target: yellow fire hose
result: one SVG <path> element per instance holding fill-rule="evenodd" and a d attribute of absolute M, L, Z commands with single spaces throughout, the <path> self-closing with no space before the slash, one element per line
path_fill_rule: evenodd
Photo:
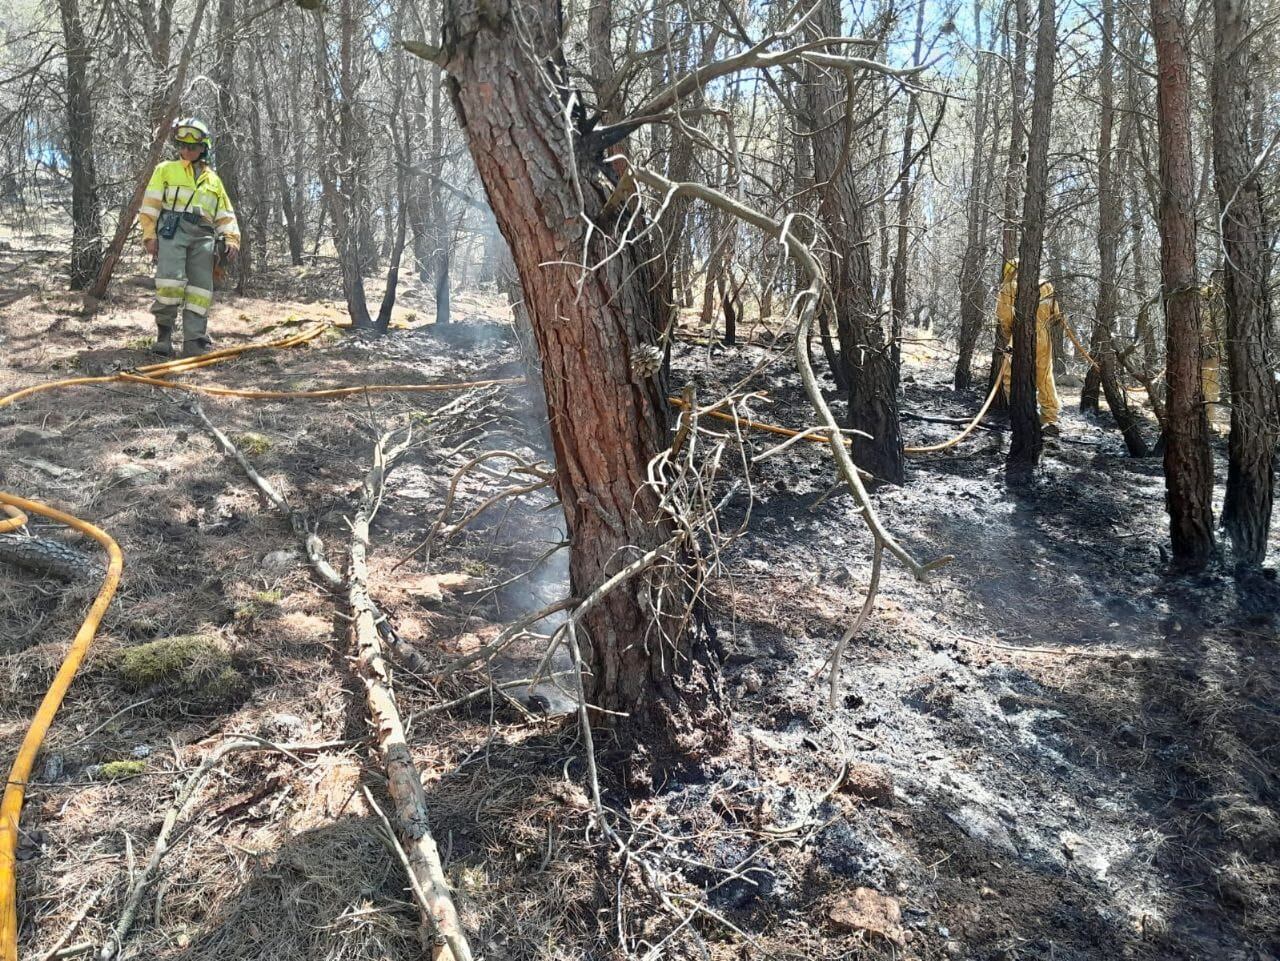
<path fill-rule="evenodd" d="M 11 532 L 25 526 L 28 521 L 27 515 L 17 508 L 6 504 L 0 504 L 0 511 L 8 515 L 8 520 L 0 520 L 0 534 Z"/>
<path fill-rule="evenodd" d="M 1010 362 L 1010 357 L 1006 356 L 993 386 L 981 408 L 959 434 L 947 441 L 938 444 L 916 447 L 904 447 L 904 453 L 914 455 L 937 452 L 959 444 L 974 430 L 988 411 L 1001 387 L 1005 370 Z M 735 423 L 748 428 L 787 437 L 795 437 L 804 432 L 784 427 L 734 416 L 717 410 L 699 410 L 699 416 Z M 818 433 L 803 439 L 809 443 L 828 444 L 827 438 Z M 689 405 L 681 398 L 673 396 L 668 398 L 669 402 L 682 409 L 687 409 Z M 851 446 L 851 440 L 844 437 L 844 445 Z"/>
<path fill-rule="evenodd" d="M 296 346 L 309 341 L 322 334 L 328 325 L 321 324 L 309 330 L 270 342 L 227 348 L 197 357 L 176 359 L 137 368 L 137 374 L 153 377 L 163 377 L 214 364 L 249 351 Z M 22 389 L 0 398 L 0 408 L 35 394 L 63 387 L 120 382 L 128 375 L 120 374 L 62 379 Z"/>
<path fill-rule="evenodd" d="M 109 561 L 105 578 L 96 598 L 74 639 L 23 740 L 8 776 L 0 808 L 0 961 L 17 961 L 16 858 L 20 815 L 26 788 L 38 750 L 109 605 L 118 585 L 123 565 L 122 553 L 114 540 L 100 529 L 84 521 L 45 505 L 0 492 L 0 503 L 11 519 L 2 523 L 8 526 L 25 512 L 41 514 L 93 537 L 107 552 Z"/>
<path fill-rule="evenodd" d="M 16 858 L 19 819 L 29 777 L 41 744 L 117 588 L 123 565 L 123 556 L 116 542 L 98 527 L 42 504 L 0 491 L 0 534 L 11 532 L 27 524 L 27 512 L 41 514 L 76 529 L 96 539 L 108 553 L 109 562 L 105 580 L 27 732 L 9 774 L 0 809 L 0 961 L 17 961 Z M 208 366 L 252 350 L 298 346 L 316 337 L 330 325 L 322 324 L 310 330 L 269 342 L 225 349 L 195 358 L 185 358 L 139 367 L 136 371 L 96 377 L 70 378 L 26 388 L 0 398 L 0 408 L 39 392 L 62 387 L 116 382 L 135 383 L 221 396 L 263 399 L 330 398 L 377 392 L 429 392 L 521 383 L 524 377 L 441 384 L 372 385 L 300 391 L 267 391 L 206 387 L 170 382 L 161 378 Z"/>

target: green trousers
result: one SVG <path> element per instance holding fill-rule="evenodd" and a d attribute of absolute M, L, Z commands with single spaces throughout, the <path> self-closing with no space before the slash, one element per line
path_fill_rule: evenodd
<path fill-rule="evenodd" d="M 184 343 L 206 339 L 207 315 L 212 304 L 215 240 L 212 226 L 182 219 L 173 238 L 159 237 L 155 281 L 156 296 L 151 308 L 158 327 L 164 330 L 172 330 L 181 311 Z"/>

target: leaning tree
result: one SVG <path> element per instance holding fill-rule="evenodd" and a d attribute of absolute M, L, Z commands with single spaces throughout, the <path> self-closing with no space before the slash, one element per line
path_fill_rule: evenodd
<path fill-rule="evenodd" d="M 566 29 L 557 0 L 445 0 L 439 47 L 408 43 L 408 48 L 438 63 L 499 227 L 512 251 L 542 363 L 542 377 L 557 468 L 556 483 L 570 539 L 570 583 L 575 597 L 592 599 L 578 622 L 587 635 L 585 692 L 600 723 L 614 724 L 687 750 L 719 715 L 716 704 L 716 672 L 694 618 L 686 552 L 692 545 L 662 503 L 661 490 L 646 479 L 649 464 L 671 443 L 660 347 L 671 314 L 666 303 L 668 268 L 640 210 L 636 179 L 654 186 L 626 157 L 628 137 L 649 124 L 670 119 L 718 77 L 788 63 L 911 74 L 842 53 L 851 38 L 797 41 L 818 7 L 784 30 L 752 43 L 744 37 L 739 52 L 694 68 L 631 107 L 604 114 L 588 108 L 575 86 L 576 73 L 566 58 Z M 925 570 L 880 531 L 876 541 L 919 574 Z M 600 588 L 627 571 L 639 572 L 629 583 L 602 596 Z M 854 473 L 836 433 L 839 459 Z M 677 201 L 684 192 L 668 189 L 668 200 Z"/>

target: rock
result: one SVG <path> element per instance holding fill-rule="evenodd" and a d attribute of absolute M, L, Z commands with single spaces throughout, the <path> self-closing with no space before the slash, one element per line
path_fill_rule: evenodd
<path fill-rule="evenodd" d="M 161 479 L 157 473 L 149 469 L 136 464 L 123 464 L 116 468 L 111 475 L 113 481 L 122 486 L 132 488 L 139 488 L 159 483 Z"/>
<path fill-rule="evenodd" d="M 969 837 L 976 841 L 987 844 L 1009 854 L 1018 855 L 1017 849 L 1007 829 L 987 810 L 977 805 L 968 804 L 955 811 L 946 811 L 946 817 Z"/>
<path fill-rule="evenodd" d="M 869 888 L 857 887 L 851 896 L 840 899 L 828 914 L 836 926 L 848 931 L 865 932 L 882 938 L 901 947 L 904 943 L 900 905 L 896 899 L 884 896 Z"/>
<path fill-rule="evenodd" d="M 35 447 L 53 444 L 61 440 L 63 436 L 59 431 L 47 430 L 31 427 L 20 427 L 17 432 L 15 439 L 15 446 L 31 446 Z"/>
<path fill-rule="evenodd" d="M 44 473 L 56 479 L 65 479 L 79 476 L 79 472 L 69 468 L 62 467 L 46 460 L 32 457 L 20 459 L 19 463 Z"/>
<path fill-rule="evenodd" d="M 140 744 L 133 747 L 130 753 L 133 758 L 142 759 L 149 757 L 152 752 L 152 748 L 148 745 L 144 744 Z"/>
<path fill-rule="evenodd" d="M 993 899 L 997 896 L 997 892 L 993 889 L 987 886 L 983 886 L 980 891 L 980 897 L 987 900 Z"/>
<path fill-rule="evenodd" d="M 300 562 L 300 556 L 297 552 L 292 550 L 283 549 L 271 552 L 264 556 L 261 563 L 265 573 L 276 576 L 282 575 L 293 569 Z"/>
<path fill-rule="evenodd" d="M 49 754 L 45 760 L 39 780 L 49 783 L 58 781 L 64 771 L 64 760 L 62 756 L 58 754 Z"/>
<path fill-rule="evenodd" d="M 881 807 L 891 807 L 894 800 L 894 785 L 892 775 L 882 767 L 868 763 L 850 762 L 846 776 L 840 787 L 841 792 Z"/>
<path fill-rule="evenodd" d="M 742 675 L 742 681 L 744 689 L 750 693 L 757 693 L 762 689 L 763 683 L 759 673 L 753 669 L 746 669 Z"/>
<path fill-rule="evenodd" d="M 961 957 L 963 952 L 962 947 L 959 942 L 952 940 L 948 940 L 944 946 L 944 951 L 948 957 Z"/>
<path fill-rule="evenodd" d="M 305 721 L 300 717 L 290 713 L 280 712 L 271 715 L 260 722 L 259 732 L 263 737 L 274 738 L 281 737 L 296 738 L 305 732 L 306 726 Z"/>
<path fill-rule="evenodd" d="M 1095 846 L 1079 835 L 1069 831 L 1061 833 L 1059 838 L 1064 855 L 1083 870 L 1099 879 L 1105 878 L 1111 863 Z"/>

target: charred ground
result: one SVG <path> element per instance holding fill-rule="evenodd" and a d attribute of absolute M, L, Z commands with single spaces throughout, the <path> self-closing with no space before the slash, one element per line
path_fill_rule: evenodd
<path fill-rule="evenodd" d="M 565 592 L 560 509 L 546 490 L 498 505 L 396 568 L 436 523 L 454 470 L 487 448 L 547 459 L 538 390 L 519 386 L 454 395 L 385 395 L 330 403 L 202 400 L 206 413 L 319 529 L 337 562 L 375 434 L 394 423 L 413 423 L 419 443 L 392 475 L 370 553 L 373 595 L 423 663 L 398 667 L 397 691 L 474 946 L 492 959 L 616 958 L 619 928 L 669 957 L 1076 959 L 1269 958 L 1280 952 L 1275 904 L 1280 888 L 1277 758 L 1280 682 L 1274 581 L 1166 575 L 1160 463 L 1130 460 L 1107 427 L 1070 413 L 1035 485 L 1015 493 L 1001 479 L 1006 434 L 986 430 L 952 452 L 914 460 L 907 485 L 875 495 L 890 525 L 919 555 L 957 557 L 923 584 L 888 564 L 872 621 L 848 651 L 836 707 L 816 671 L 861 604 L 869 570 L 869 540 L 816 444 L 755 464 L 722 522 L 751 518 L 707 600 L 721 646 L 734 734 L 725 753 L 635 795 L 606 741 L 605 794 L 632 846 L 664 868 L 668 906 L 589 829 L 583 756 L 561 692 L 494 691 L 487 671 L 441 669 Z M 140 916 L 125 956 L 168 958 L 413 958 L 415 910 L 358 787 L 382 788 L 367 746 L 362 695 L 348 668 L 342 608 L 312 581 L 287 523 L 265 505 L 176 393 L 115 384 L 46 393 L 0 412 L 3 488 L 62 506 L 112 531 L 127 555 L 124 586 L 49 738 L 25 810 L 20 886 L 23 953 L 47 951 L 90 898 L 103 892 L 75 939 L 103 943 L 116 919 L 131 857 L 144 859 L 183 772 L 228 734 L 249 731 L 275 740 L 353 742 L 302 760 L 256 753 L 233 756 L 207 784 Z M 408 326 L 377 342 L 335 332 L 305 348 L 247 356 L 184 378 L 194 383 L 296 389 L 335 384 L 469 380 L 519 374 L 522 360 L 496 297 L 457 298 L 458 326 L 438 329 L 412 284 L 396 317 Z M 11 293 L 0 315 L 0 390 L 146 363 L 147 290 L 126 284 L 98 317 L 86 321 L 60 286 L 48 251 L 0 253 Z M 1 653 L 9 688 L 0 712 L 0 762 L 7 763 L 94 589 L 0 570 Z M 310 320 L 340 319 L 326 270 L 263 278 L 256 298 L 224 297 L 212 321 L 221 345 L 263 339 Z M 695 382 L 704 401 L 764 358 L 763 349 L 678 346 L 672 383 Z M 981 399 L 949 390 L 941 360 L 919 349 L 909 365 L 904 407 L 927 416 L 965 417 Z M 188 675 L 140 685 L 123 654 L 173 637 L 200 638 L 202 657 Z M 754 409 L 759 418 L 796 427 L 810 420 L 784 352 L 759 380 L 771 398 Z M 462 481 L 449 524 L 510 482 L 497 464 Z M 531 644 L 492 666 L 498 681 L 530 676 L 540 654 Z M 908 420 L 909 443 L 943 440 L 954 426 Z M 712 910 L 672 933 L 692 897 Z M 142 762 L 137 776 L 109 778 L 117 761 Z M 755 454 L 774 441 L 751 435 Z"/>

